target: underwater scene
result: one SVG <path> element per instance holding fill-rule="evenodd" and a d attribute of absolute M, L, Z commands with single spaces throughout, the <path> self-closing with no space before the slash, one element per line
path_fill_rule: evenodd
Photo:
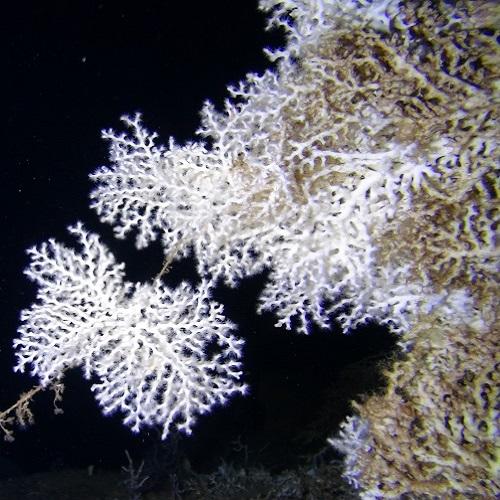
<path fill-rule="evenodd" d="M 175 500 L 484 499 L 500 497 L 499 421 L 498 196 L 499 185 L 500 7 L 494 0 L 280 0 L 196 2 L 13 2 L 3 8 L 4 92 L 2 199 L 0 386 L 0 500 Z"/>

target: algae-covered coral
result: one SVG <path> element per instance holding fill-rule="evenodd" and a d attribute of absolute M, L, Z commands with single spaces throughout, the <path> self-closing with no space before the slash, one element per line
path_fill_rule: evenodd
<path fill-rule="evenodd" d="M 388 381 L 386 392 L 354 405 L 357 415 L 344 423 L 340 439 L 332 442 L 347 453 L 346 477 L 363 490 L 363 498 L 399 498 L 404 497 L 489 498 L 499 493 L 498 418 L 498 375 L 500 364 L 499 350 L 497 225 L 498 221 L 498 115 L 500 71 L 498 43 L 499 9 L 495 2 L 409 2 L 400 7 L 398 17 L 405 28 L 385 37 L 371 34 L 363 51 L 372 52 L 371 65 L 384 69 L 391 83 L 375 85 L 384 97 L 376 102 L 387 102 L 387 113 L 395 119 L 380 136 L 417 144 L 417 150 L 431 150 L 435 138 L 444 138 L 450 149 L 431 164 L 433 173 L 412 196 L 411 209 L 397 212 L 378 237 L 378 254 L 382 265 L 407 265 L 409 281 L 419 282 L 436 294 L 436 302 L 412 317 L 402 335 L 400 343 L 406 353 L 386 374 Z"/>

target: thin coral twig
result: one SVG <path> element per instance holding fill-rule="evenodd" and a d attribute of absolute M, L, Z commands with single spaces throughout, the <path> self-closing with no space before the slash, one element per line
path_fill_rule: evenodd
<path fill-rule="evenodd" d="M 16 422 L 21 426 L 31 425 L 34 421 L 34 416 L 29 406 L 32 400 L 39 392 L 44 391 L 47 387 L 40 385 L 36 385 L 28 391 L 21 394 L 18 400 L 8 408 L 0 413 L 0 429 L 3 431 L 5 440 L 10 442 L 14 440 L 14 433 L 9 427 Z M 58 406 L 58 402 L 62 400 L 62 394 L 65 386 L 61 383 L 54 383 L 50 388 L 54 393 L 54 414 L 60 414 L 64 411 Z"/>

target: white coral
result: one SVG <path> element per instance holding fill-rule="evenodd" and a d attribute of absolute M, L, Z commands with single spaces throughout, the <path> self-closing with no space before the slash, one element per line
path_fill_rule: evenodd
<path fill-rule="evenodd" d="M 202 127 L 198 132 L 214 141 L 211 150 L 201 143 L 179 146 L 170 141 L 169 147 L 155 146 L 156 134 L 151 134 L 141 125 L 140 116 L 122 118 L 132 131 L 130 136 L 105 130 L 104 137 L 111 140 L 111 167 L 102 167 L 90 177 L 98 184 L 92 193 L 92 204 L 104 222 L 113 224 L 117 236 L 122 237 L 133 230 L 137 231 L 136 245 L 141 248 L 160 235 L 168 258 L 180 258 L 193 248 L 198 261 L 200 274 L 223 279 L 234 286 L 241 278 L 268 268 L 272 269 L 269 282 L 260 299 L 260 308 L 274 310 L 279 318 L 278 324 L 290 328 L 293 319 L 298 320 L 297 331 L 307 332 L 312 321 L 323 327 L 329 326 L 330 313 L 343 310 L 340 320 L 345 331 L 361 322 L 386 319 L 397 327 L 403 320 L 402 310 L 391 291 L 383 288 L 374 254 L 373 230 L 410 203 L 412 194 L 429 177 L 435 175 L 431 167 L 435 157 L 446 152 L 446 142 L 437 143 L 432 158 L 416 158 L 415 146 L 387 142 L 383 150 L 373 150 L 372 137 L 386 122 L 373 110 L 362 108 L 352 122 L 363 123 L 370 133 L 360 134 L 350 148 L 336 144 L 339 132 L 330 116 L 316 116 L 316 121 L 289 136 L 289 109 L 306 98 L 312 82 L 302 81 L 293 63 L 289 60 L 280 65 L 280 80 L 270 71 L 259 77 L 250 74 L 247 84 L 229 90 L 237 103 L 226 102 L 225 114 L 217 113 L 208 102 L 202 113 Z M 390 285 L 406 284 L 404 267 L 390 271 L 399 281 Z M 419 286 L 411 289 L 415 304 L 428 293 Z M 345 312 L 354 302 L 359 305 L 350 314 Z"/>
<path fill-rule="evenodd" d="M 29 368 L 45 385 L 61 377 L 67 368 L 81 366 L 87 378 L 96 377 L 98 381 L 91 387 L 105 414 L 120 410 L 125 416 L 125 422 L 136 432 L 144 425 L 162 425 L 164 439 L 175 423 L 179 430 L 190 434 L 196 415 L 206 413 L 216 404 L 223 404 L 235 393 L 244 393 L 246 388 L 241 382 L 240 360 L 243 341 L 232 335 L 233 325 L 222 315 L 222 306 L 210 300 L 211 284 L 204 280 L 195 291 L 185 282 L 172 291 L 157 280 L 152 284 L 132 284 L 124 281 L 124 264 L 118 264 L 96 235 L 85 231 L 80 223 L 69 230 L 77 236 L 82 248 L 81 254 L 52 240 L 29 250 L 32 261 L 25 273 L 39 285 L 38 301 L 21 314 L 20 339 L 15 341 L 18 372 Z"/>
<path fill-rule="evenodd" d="M 373 443 L 370 437 L 370 432 L 369 423 L 357 416 L 348 416 L 345 421 L 341 423 L 339 432 L 337 437 L 328 439 L 328 442 L 340 452 L 345 455 L 344 462 L 344 470 L 343 477 L 357 489 L 360 488 L 359 478 L 363 474 L 359 467 L 360 456 L 368 454 L 373 448 Z"/>

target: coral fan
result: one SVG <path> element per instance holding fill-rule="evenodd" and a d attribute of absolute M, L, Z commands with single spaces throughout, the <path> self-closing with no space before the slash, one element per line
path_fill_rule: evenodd
<path fill-rule="evenodd" d="M 196 415 L 208 412 L 214 404 L 224 404 L 232 394 L 245 392 L 245 385 L 239 381 L 241 373 L 239 360 L 243 342 L 232 335 L 233 326 L 222 314 L 222 306 L 210 300 L 210 286 L 205 280 L 195 292 L 185 283 L 171 291 L 157 280 L 152 284 L 133 284 L 123 281 L 124 265 L 116 263 L 112 255 L 95 234 L 87 233 L 80 223 L 69 230 L 78 237 L 83 251 L 79 253 L 54 241 L 29 250 L 33 262 L 25 273 L 39 285 L 38 302 L 21 314 L 20 338 L 15 341 L 17 361 L 16 370 L 23 371 L 28 365 L 45 386 L 61 378 L 67 368 L 81 366 L 87 378 L 98 377 L 92 388 L 105 413 L 120 411 L 125 414 L 125 423 L 137 432 L 144 425 L 162 425 L 164 439 L 174 422 L 179 430 L 190 433 Z"/>

